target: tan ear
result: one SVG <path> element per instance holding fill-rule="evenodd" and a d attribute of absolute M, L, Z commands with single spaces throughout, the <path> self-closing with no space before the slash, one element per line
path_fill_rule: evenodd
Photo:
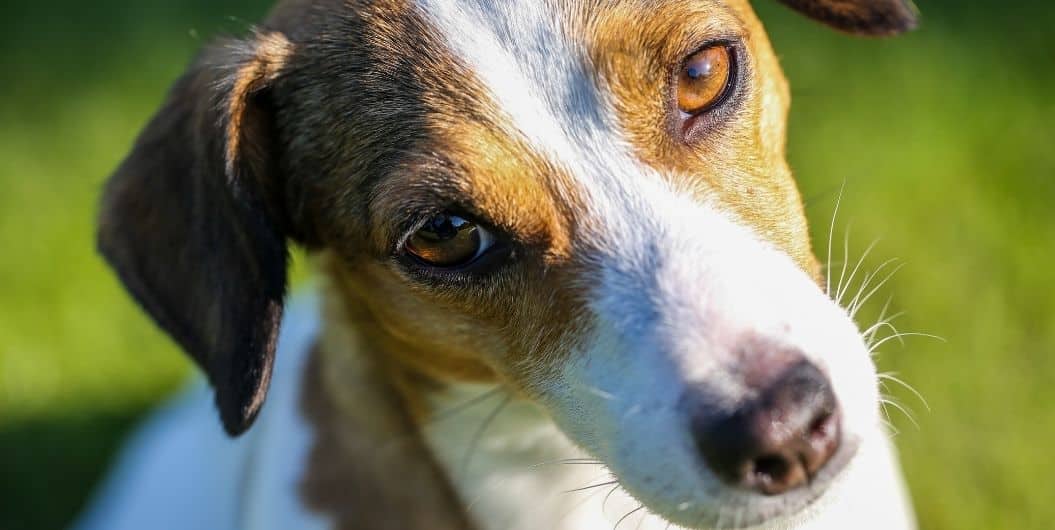
<path fill-rule="evenodd" d="M 918 21 L 918 11 L 910 0 L 778 0 L 782 3 L 812 19 L 816 20 L 839 30 L 853 34 L 869 36 L 886 36 L 895 35 L 916 28 Z"/>
<path fill-rule="evenodd" d="M 268 34 L 245 41 L 228 41 L 204 51 L 184 76 L 176 82 L 162 108 L 142 132 L 130 153 L 106 184 L 101 205 L 98 247 L 137 301 L 205 371 L 216 391 L 216 401 L 226 430 L 234 436 L 249 428 L 261 407 L 269 383 L 286 286 L 287 266 L 286 230 L 275 159 L 270 91 L 292 46 L 278 34 Z"/>

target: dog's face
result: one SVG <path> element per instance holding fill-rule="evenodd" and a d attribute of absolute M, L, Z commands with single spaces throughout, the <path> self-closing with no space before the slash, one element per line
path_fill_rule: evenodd
<path fill-rule="evenodd" d="M 333 1 L 286 1 L 252 40 L 209 50 L 183 79 L 109 186 L 102 214 L 101 247 L 141 303 L 203 366 L 216 388 L 224 423 L 233 434 L 248 428 L 266 392 L 285 283 L 285 240 L 328 251 L 336 288 L 371 319 L 362 331 L 398 363 L 442 381 L 500 381 L 543 406 L 567 435 L 609 466 L 627 489 L 652 510 L 681 525 L 714 524 L 723 505 L 748 506 L 745 526 L 796 513 L 820 495 L 879 427 L 874 367 L 853 322 L 823 292 L 798 192 L 783 156 L 788 89 L 765 33 L 746 0 L 568 1 L 395 0 L 364 4 Z M 787 1 L 788 5 L 847 31 L 887 35 L 910 27 L 913 13 L 899 1 Z"/>

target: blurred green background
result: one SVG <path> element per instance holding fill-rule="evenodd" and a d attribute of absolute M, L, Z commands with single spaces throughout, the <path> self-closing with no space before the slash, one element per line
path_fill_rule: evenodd
<path fill-rule="evenodd" d="M 836 231 L 835 268 L 840 267 L 844 227 L 852 224 L 851 260 L 876 238 L 882 239 L 864 265 L 870 269 L 895 256 L 906 265 L 860 316 L 864 327 L 873 322 L 880 302 L 892 295 L 899 330 L 941 334 L 948 342 L 911 337 L 883 345 L 880 366 L 912 384 L 929 401 L 930 411 L 908 390 L 892 385 L 891 396 L 914 410 L 918 427 L 897 411 L 891 415 L 923 529 L 1048 529 L 1055 517 L 1055 243 L 1055 4 L 1044 2 L 920 0 L 925 22 L 917 33 L 891 41 L 851 40 L 805 21 L 770 1 L 756 0 L 793 87 L 789 156 L 807 198 L 818 254 L 824 257 L 832 211 L 840 188 L 846 184 Z M 134 306 L 92 250 L 93 219 L 98 189 L 193 53 L 211 34 L 243 32 L 266 12 L 267 1 L 197 0 L 169 3 L 110 0 L 87 2 L 59 1 L 7 4 L 0 39 L 0 302 L 0 530 L 61 529 L 78 512 L 132 425 L 190 374 L 189 364 Z"/>

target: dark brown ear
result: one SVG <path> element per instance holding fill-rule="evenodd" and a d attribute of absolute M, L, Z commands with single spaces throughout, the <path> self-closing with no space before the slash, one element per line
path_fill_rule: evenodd
<path fill-rule="evenodd" d="M 839 30 L 853 34 L 868 36 L 886 36 L 895 35 L 915 28 L 918 21 L 918 11 L 910 0 L 778 0 L 782 3 L 811 18 Z"/>
<path fill-rule="evenodd" d="M 172 89 L 165 104 L 137 139 L 132 151 L 106 185 L 101 205 L 98 247 L 137 301 L 200 365 L 215 388 L 218 407 L 226 430 L 233 436 L 246 431 L 261 408 L 269 383 L 286 287 L 287 265 L 286 229 L 275 167 L 270 89 L 280 72 L 291 45 L 278 34 L 258 35 L 249 42 L 227 42 L 205 51 Z"/>

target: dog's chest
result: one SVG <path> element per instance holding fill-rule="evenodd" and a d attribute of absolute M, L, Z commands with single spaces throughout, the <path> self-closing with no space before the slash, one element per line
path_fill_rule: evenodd
<path fill-rule="evenodd" d="M 482 530 L 536 530 L 542 528 L 557 530 L 607 530 L 624 515 L 631 514 L 624 522 L 629 528 L 665 528 L 666 523 L 646 514 L 644 510 L 632 513 L 639 505 L 618 488 L 611 473 L 568 440 L 541 409 L 529 402 L 513 400 L 493 387 L 478 385 L 458 385 L 432 397 L 435 416 L 422 427 L 426 443 L 450 479 L 476 525 Z"/>

